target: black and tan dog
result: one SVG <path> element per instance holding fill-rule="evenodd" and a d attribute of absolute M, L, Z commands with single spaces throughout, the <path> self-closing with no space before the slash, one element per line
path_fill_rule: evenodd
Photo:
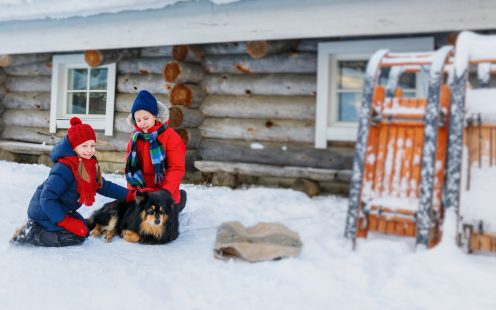
<path fill-rule="evenodd" d="M 136 199 L 136 203 L 128 203 L 115 201 L 106 204 L 100 209 L 94 212 L 87 221 L 92 236 L 97 237 L 103 236 L 106 241 L 111 242 L 114 235 L 119 235 L 125 240 L 129 242 L 138 242 L 146 244 L 163 244 L 175 240 L 179 234 L 179 229 L 178 213 L 170 196 L 164 198 L 160 192 L 151 192 L 149 193 L 137 193 Z"/>

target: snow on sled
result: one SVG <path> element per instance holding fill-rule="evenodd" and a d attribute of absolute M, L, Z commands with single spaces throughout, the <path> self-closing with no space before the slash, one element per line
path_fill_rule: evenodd
<path fill-rule="evenodd" d="M 475 251 L 496 252 L 496 176 L 496 84 L 494 78 L 496 71 L 496 36 L 486 36 L 468 32 L 464 32 L 459 35 L 456 46 L 455 67 L 455 75 L 453 87 L 454 97 L 452 109 L 465 112 L 452 115 L 453 126 L 450 130 L 450 146 L 462 145 L 464 148 L 450 147 L 449 160 L 449 180 L 447 188 L 447 205 L 456 207 L 458 218 L 458 225 L 457 243 L 470 253 Z"/>
<path fill-rule="evenodd" d="M 386 50 L 377 51 L 368 62 L 366 74 L 354 161 L 349 200 L 349 205 L 346 223 L 345 236 L 353 241 L 354 246 L 357 237 L 367 237 L 370 232 L 380 233 L 390 235 L 415 238 L 416 242 L 432 248 L 441 238 L 440 226 L 443 216 L 442 196 L 445 173 L 451 91 L 446 82 L 445 67 L 452 53 L 452 47 L 448 46 L 431 53 L 391 53 Z M 427 93 L 427 98 L 419 97 L 409 97 L 404 89 L 399 88 L 401 80 L 411 73 L 429 74 Z M 382 86 L 379 82 L 388 70 L 386 87 Z"/>

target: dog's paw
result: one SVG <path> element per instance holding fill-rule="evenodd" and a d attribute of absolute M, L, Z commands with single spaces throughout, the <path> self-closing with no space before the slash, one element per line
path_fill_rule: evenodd
<path fill-rule="evenodd" d="M 104 234 L 104 240 L 107 242 L 111 242 L 113 238 L 114 235 L 113 232 L 109 231 L 106 231 Z"/>
<path fill-rule="evenodd" d="M 136 232 L 128 230 L 123 230 L 121 234 L 121 237 L 125 240 L 129 242 L 131 242 L 136 243 L 140 241 L 140 237 Z"/>
<path fill-rule="evenodd" d="M 102 233 L 100 225 L 97 224 L 94 229 L 90 232 L 90 235 L 93 237 L 98 238 L 100 237 Z"/>

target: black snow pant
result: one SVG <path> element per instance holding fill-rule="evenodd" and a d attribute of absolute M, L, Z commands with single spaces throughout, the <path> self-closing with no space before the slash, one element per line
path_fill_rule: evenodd
<path fill-rule="evenodd" d="M 187 199 L 187 195 L 186 191 L 182 190 L 180 190 L 180 202 L 174 206 L 177 208 L 177 212 L 178 214 L 184 209 Z"/>
<path fill-rule="evenodd" d="M 12 238 L 11 243 L 20 245 L 23 244 L 29 244 L 37 246 L 50 247 L 60 247 L 80 245 L 84 243 L 85 238 L 76 235 L 66 230 L 51 232 L 44 229 L 43 227 L 32 220 L 28 219 L 26 224 L 18 229 Z"/>

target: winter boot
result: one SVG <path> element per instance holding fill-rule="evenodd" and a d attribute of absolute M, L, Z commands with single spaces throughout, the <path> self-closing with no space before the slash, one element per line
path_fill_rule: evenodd
<path fill-rule="evenodd" d="M 22 226 L 16 229 L 16 230 L 10 241 L 13 244 L 19 245 L 22 244 L 30 244 L 34 237 L 36 231 L 37 225 L 34 221 L 28 219 L 26 223 Z"/>

